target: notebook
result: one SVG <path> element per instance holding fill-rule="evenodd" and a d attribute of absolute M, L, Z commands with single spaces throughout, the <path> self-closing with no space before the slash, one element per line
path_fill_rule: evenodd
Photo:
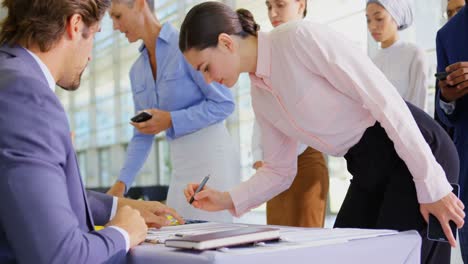
<path fill-rule="evenodd" d="M 173 238 L 165 240 L 165 245 L 168 247 L 182 248 L 200 250 L 213 249 L 238 245 L 250 243 L 267 241 L 279 239 L 280 235 L 279 229 L 267 227 L 247 227 L 245 228 L 240 228 L 233 230 L 223 231 L 197 235 L 188 235 L 178 238 Z"/>

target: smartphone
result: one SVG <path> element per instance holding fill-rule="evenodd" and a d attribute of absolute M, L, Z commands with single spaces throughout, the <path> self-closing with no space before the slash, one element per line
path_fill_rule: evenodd
<path fill-rule="evenodd" d="M 429 214 L 429 220 L 428 225 L 427 238 L 430 240 L 442 242 L 448 242 L 448 240 L 445 234 L 444 233 L 441 225 L 437 218 L 431 214 Z M 456 224 L 452 221 L 450 221 L 449 224 L 453 235 L 456 240 L 457 227 Z M 451 184 L 453 188 L 452 192 L 458 197 L 459 197 L 460 193 L 460 188 L 458 184 Z"/>
<path fill-rule="evenodd" d="M 447 77 L 450 73 L 446 72 L 437 72 L 436 74 L 435 72 L 435 77 L 440 81 L 445 81 Z"/>
<path fill-rule="evenodd" d="M 132 120 L 130 121 L 137 123 L 144 122 L 152 118 L 152 115 L 150 113 L 143 111 L 139 113 L 130 119 Z"/>

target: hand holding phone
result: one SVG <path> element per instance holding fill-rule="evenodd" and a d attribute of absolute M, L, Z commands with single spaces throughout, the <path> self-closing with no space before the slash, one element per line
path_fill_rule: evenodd
<path fill-rule="evenodd" d="M 152 115 L 150 113 L 143 111 L 139 113 L 138 114 L 131 118 L 131 121 L 135 123 L 139 123 L 144 122 L 152 118 Z"/>
<path fill-rule="evenodd" d="M 429 217 L 427 233 L 427 238 L 430 240 L 442 242 L 449 242 L 446 236 L 440 223 L 436 217 L 429 213 Z M 457 227 L 457 226 L 454 221 L 449 221 L 450 228 L 455 239 L 456 239 Z M 460 196 L 460 188 L 458 184 L 450 184 L 453 188 L 452 192 L 458 197 Z"/>
<path fill-rule="evenodd" d="M 440 81 L 444 81 L 448 78 L 446 77 L 451 73 L 447 72 L 437 72 L 436 74 L 435 72 L 435 77 Z"/>

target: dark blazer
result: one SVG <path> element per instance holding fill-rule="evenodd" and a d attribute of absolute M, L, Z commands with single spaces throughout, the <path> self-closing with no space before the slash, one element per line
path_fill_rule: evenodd
<path fill-rule="evenodd" d="M 437 59 L 438 63 L 437 68 L 438 71 L 445 71 L 446 67 L 454 63 L 462 61 L 468 61 L 468 8 L 465 7 L 455 16 L 442 28 L 438 31 L 436 40 L 437 46 Z M 462 200 L 466 205 L 468 196 L 467 186 L 468 180 L 468 97 L 465 96 L 456 101 L 456 106 L 455 110 L 451 115 L 447 115 L 441 108 L 439 103 L 440 99 L 440 89 L 436 96 L 435 108 L 438 116 L 443 123 L 454 128 L 454 140 L 460 159 L 460 174 L 459 181 L 462 193 Z"/>
<path fill-rule="evenodd" d="M 64 109 L 54 93 L 50 88 L 43 73 L 34 59 L 24 48 L 3 46 L 0 49 L 0 263 L 93 263 L 114 262 L 125 258 L 125 239 L 116 229 L 106 228 L 98 232 L 94 230 L 94 224 L 104 224 L 109 220 L 112 204 L 112 196 L 91 192 L 87 194 L 83 186 L 70 136 L 70 130 Z"/>

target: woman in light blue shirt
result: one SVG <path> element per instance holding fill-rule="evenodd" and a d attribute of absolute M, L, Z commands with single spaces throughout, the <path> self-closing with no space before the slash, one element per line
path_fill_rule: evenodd
<path fill-rule="evenodd" d="M 124 166 L 117 181 L 108 193 L 114 195 L 122 195 L 131 185 L 148 156 L 151 149 L 155 134 L 164 131 L 171 148 L 171 158 L 173 170 L 167 201 L 168 205 L 174 208 L 185 218 L 232 222 L 232 216 L 228 213 L 210 213 L 194 210 L 186 201 L 182 191 L 189 182 L 197 182 L 210 173 L 210 185 L 216 185 L 222 189 L 228 189 L 240 181 L 239 176 L 240 165 L 238 153 L 223 122 L 234 110 L 235 106 L 231 92 L 220 84 L 206 84 L 201 74 L 191 67 L 186 61 L 178 48 L 179 32 L 168 23 L 161 24 L 151 10 L 152 1 L 144 0 L 113 0 L 110 13 L 115 29 L 125 34 L 130 43 L 143 39 L 143 44 L 139 49 L 141 54 L 130 70 L 130 78 L 136 113 L 143 110 L 152 114 L 152 119 L 142 123 L 131 123 L 135 128 L 134 135 L 129 145 Z"/>

